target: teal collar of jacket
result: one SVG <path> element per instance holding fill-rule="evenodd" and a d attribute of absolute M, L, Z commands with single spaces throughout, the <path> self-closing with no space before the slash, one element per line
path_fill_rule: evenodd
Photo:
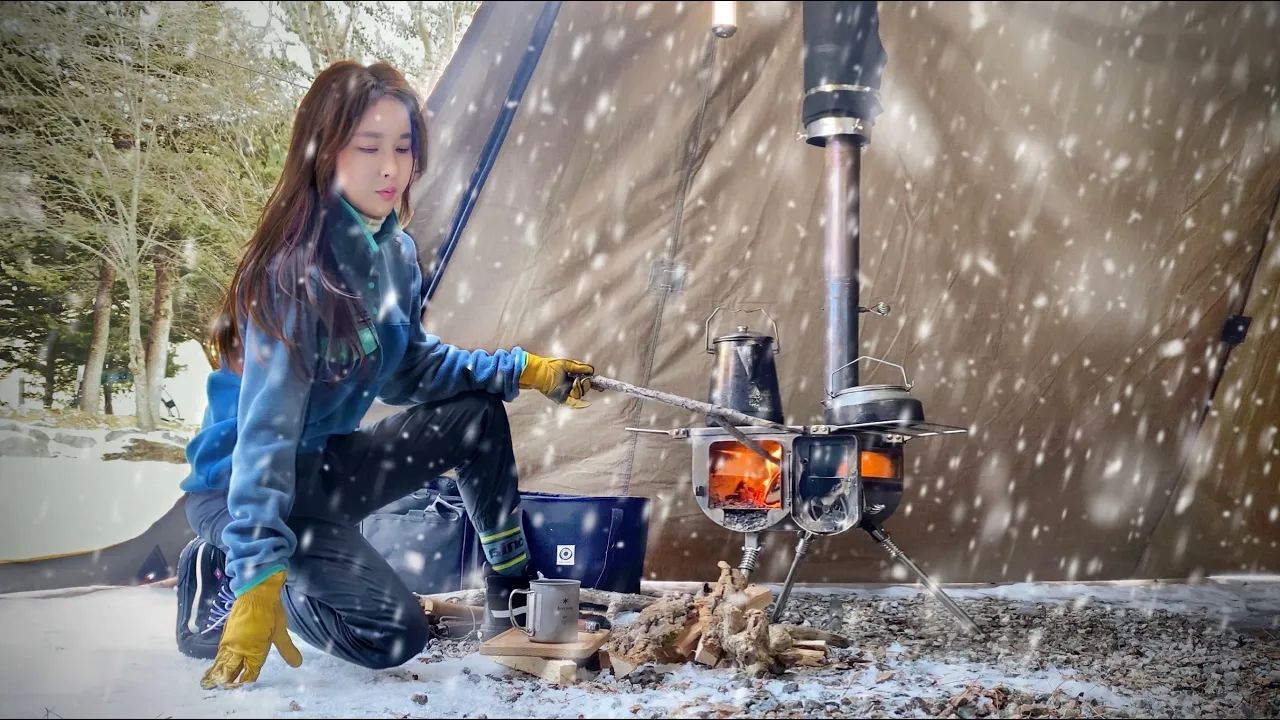
<path fill-rule="evenodd" d="M 376 290 L 379 279 L 379 270 L 382 265 L 382 250 L 384 246 L 396 240 L 402 232 L 398 217 L 394 211 L 386 218 L 376 233 L 370 231 L 361 214 L 340 194 L 329 198 L 324 205 L 322 224 L 322 242 L 327 245 L 331 256 L 351 292 L 367 295 Z"/>
<path fill-rule="evenodd" d="M 399 236 L 401 229 L 397 214 L 394 210 L 385 218 L 376 232 L 371 232 L 368 221 L 375 220 L 364 215 L 353 206 L 345 197 L 338 194 L 337 198 L 345 213 L 334 213 L 359 228 L 369 250 L 375 254 L 383 243 Z M 350 235 L 355 235 L 355 231 L 348 228 Z"/>
<path fill-rule="evenodd" d="M 394 249 L 391 255 L 384 257 L 383 252 L 384 247 L 397 241 L 403 232 L 394 210 L 383 222 L 377 232 L 370 232 L 364 216 L 341 195 L 335 195 L 324 204 L 322 236 L 337 267 L 344 291 L 360 297 L 364 317 L 361 321 L 359 330 L 361 350 L 367 354 L 377 349 L 377 341 L 372 324 L 373 319 L 380 316 L 380 310 L 387 288 L 383 286 L 392 279 L 384 276 L 390 260 L 396 257 Z M 345 362 L 346 358 L 344 353 L 337 361 Z M 321 352 L 327 355 L 327 347 L 322 347 Z"/>

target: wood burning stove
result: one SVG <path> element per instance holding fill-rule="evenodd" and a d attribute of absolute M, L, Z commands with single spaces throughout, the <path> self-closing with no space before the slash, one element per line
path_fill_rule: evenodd
<path fill-rule="evenodd" d="M 962 433 L 965 429 L 925 422 L 923 404 L 909 393 L 912 386 L 901 366 L 864 356 L 852 361 L 875 360 L 897 367 L 903 376 L 903 384 L 857 385 L 827 394 L 825 417 L 840 424 L 781 426 L 782 411 L 775 366 L 767 349 L 776 346 L 773 337 L 752 332 L 741 324 L 734 332 L 707 342 L 708 351 L 716 355 L 709 394 L 714 402 L 701 405 L 714 411 L 707 414 L 708 427 L 659 431 L 690 442 L 692 490 L 702 511 L 719 525 L 746 535 L 740 569 L 748 574 L 755 569 L 761 549 L 760 532 L 794 529 L 799 535 L 795 556 L 774 612 L 775 621 L 783 612 L 799 565 L 814 538 L 861 527 L 911 569 L 968 630 L 976 630 L 970 618 L 889 539 L 882 523 L 896 511 L 904 490 L 905 444 L 913 438 Z M 759 420 L 759 424 L 733 424 L 721 411 L 735 412 L 738 422 Z"/>
<path fill-rule="evenodd" d="M 716 357 L 707 404 L 596 377 L 591 383 L 597 388 L 620 390 L 707 413 L 707 427 L 671 430 L 639 429 L 690 441 L 693 492 L 703 513 L 722 526 L 745 534 L 741 570 L 749 573 L 757 567 L 761 532 L 784 529 L 798 532 L 795 556 L 773 615 L 777 621 L 785 606 L 799 565 L 815 537 L 840 533 L 855 527 L 863 529 L 897 560 L 903 562 L 968 631 L 978 631 L 972 620 L 888 538 L 882 523 L 896 511 L 904 490 L 905 444 L 915 438 L 966 432 L 963 428 L 928 423 L 903 366 L 858 354 L 858 327 L 860 314 L 889 315 L 890 309 L 883 301 L 869 308 L 858 304 L 860 149 L 869 143 L 872 126 L 880 110 L 878 90 L 886 57 L 879 38 L 876 2 L 803 3 L 804 93 L 802 116 L 806 142 L 825 151 L 824 281 L 826 285 L 825 392 L 822 424 L 785 426 L 774 358 L 781 350 L 775 322 L 772 336 L 739 324 L 733 332 L 711 339 L 711 326 L 721 307 L 706 320 L 705 349 Z M 859 385 L 859 364 L 866 359 L 899 368 L 903 383 Z"/>

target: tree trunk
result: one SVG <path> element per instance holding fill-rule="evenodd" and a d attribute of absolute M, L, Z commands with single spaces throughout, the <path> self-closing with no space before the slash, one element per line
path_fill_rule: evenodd
<path fill-rule="evenodd" d="M 152 402 L 147 379 L 145 351 L 141 335 L 140 289 L 136 281 L 131 278 L 129 284 L 129 365 L 133 378 L 133 386 L 135 390 L 135 414 L 139 429 L 147 432 L 155 429 L 155 417 L 152 411 Z"/>
<path fill-rule="evenodd" d="M 50 331 L 47 337 L 45 347 L 44 388 L 43 405 L 44 409 L 52 409 L 53 403 L 56 378 L 56 344 L 60 335 L 60 331 L 55 328 Z"/>
<path fill-rule="evenodd" d="M 104 413 L 109 416 L 114 415 L 112 401 L 112 393 L 110 385 L 103 385 L 102 390 L 104 398 Z"/>
<path fill-rule="evenodd" d="M 157 420 L 163 417 L 160 408 L 161 388 L 165 379 L 168 357 L 169 338 L 172 322 L 174 281 L 176 274 L 176 264 L 172 251 L 161 245 L 157 250 L 154 263 L 155 271 L 155 290 L 153 298 L 152 319 L 146 353 L 147 382 L 153 418 Z"/>
<path fill-rule="evenodd" d="M 99 277 L 94 304 L 93 324 L 80 395 L 80 410 L 88 414 L 98 414 L 98 394 L 102 388 L 101 381 L 103 367 L 109 343 L 112 289 L 115 279 L 115 268 L 107 261 L 101 260 L 99 264 Z"/>

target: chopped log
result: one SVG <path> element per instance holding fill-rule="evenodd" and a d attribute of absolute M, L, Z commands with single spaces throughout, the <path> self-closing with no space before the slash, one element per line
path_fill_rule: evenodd
<path fill-rule="evenodd" d="M 739 605 L 744 610 L 764 610 L 771 604 L 773 599 L 771 590 L 765 587 L 757 586 L 748 586 L 744 590 L 729 597 L 729 601 Z"/>
<path fill-rule="evenodd" d="M 614 655 L 605 651 L 606 654 L 609 658 L 609 663 L 614 676 L 619 679 L 625 678 L 633 672 L 639 666 L 623 657 Z"/>
<path fill-rule="evenodd" d="M 693 657 L 694 661 L 709 667 L 715 667 L 720 661 L 722 657 L 718 647 L 716 647 L 710 642 L 706 642 L 704 638 L 704 641 L 699 643 L 695 653 Z"/>
<path fill-rule="evenodd" d="M 576 680 L 578 666 L 573 660 L 550 659 L 528 656 L 491 656 L 494 661 L 504 666 L 530 674 L 560 685 L 572 684 Z"/>
<path fill-rule="evenodd" d="M 769 649 L 769 634 L 767 618 L 761 610 L 748 610 L 744 616 L 745 626 L 742 631 L 725 636 L 721 643 L 726 655 L 734 666 L 744 668 L 748 674 L 757 677 L 763 676 L 766 672 L 774 672 L 778 670 L 777 663 Z"/>
<path fill-rule="evenodd" d="M 725 562 L 719 562 L 719 579 L 705 585 L 693 596 L 683 595 L 665 598 L 644 609 L 638 621 L 616 630 L 610 645 L 610 659 L 616 670 L 620 659 L 635 667 L 648 662 L 675 663 L 692 661 L 712 667 L 737 667 L 756 677 L 769 673 L 780 673 L 786 665 L 820 666 L 826 658 L 828 644 L 846 646 L 848 642 L 829 633 L 801 628 L 795 637 L 787 626 L 771 626 L 765 612 L 773 600 L 772 592 L 766 587 L 750 585 L 742 572 Z"/>
<path fill-rule="evenodd" d="M 847 648 L 853 644 L 846 638 L 830 632 L 811 627 L 791 625 L 779 625 L 795 640 L 820 640 L 826 642 L 830 647 Z"/>
<path fill-rule="evenodd" d="M 782 652 L 777 656 L 785 665 L 792 666 L 821 666 L 826 656 L 825 650 L 816 650 L 797 648 L 793 648 Z"/>
<path fill-rule="evenodd" d="M 611 620 L 622 613 L 642 610 L 660 601 L 662 598 L 639 594 L 621 593 L 585 588 L 580 590 L 580 602 L 606 607 L 605 616 Z"/>
<path fill-rule="evenodd" d="M 770 651 L 776 654 L 791 649 L 794 643 L 794 639 L 783 626 L 774 625 L 769 627 L 770 645 Z"/>
<path fill-rule="evenodd" d="M 419 599 L 425 613 L 439 617 L 453 617 L 469 619 L 474 622 L 478 622 L 484 618 L 484 608 L 480 606 L 475 606 L 424 597 L 420 597 Z"/>
<path fill-rule="evenodd" d="M 704 632 L 710 622 L 710 618 L 693 618 L 685 625 L 675 639 L 674 648 L 675 653 L 684 658 L 690 657 L 701 642 Z"/>
<path fill-rule="evenodd" d="M 823 641 L 813 640 L 793 640 L 793 647 L 798 649 L 817 650 L 826 653 L 827 651 L 827 643 Z"/>
<path fill-rule="evenodd" d="M 675 646 L 686 626 L 697 621 L 696 611 L 689 596 L 678 596 L 662 600 L 642 610 L 636 621 L 616 629 L 609 642 L 610 659 L 616 663 L 621 658 L 625 658 L 633 665 L 642 665 L 647 662 L 672 663 L 684 662 L 687 658 L 676 651 Z"/>

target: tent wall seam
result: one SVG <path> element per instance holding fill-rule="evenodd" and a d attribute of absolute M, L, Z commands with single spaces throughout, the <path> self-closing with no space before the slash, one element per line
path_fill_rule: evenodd
<path fill-rule="evenodd" d="M 557 1 L 544 4 L 535 25 L 523 58 L 513 77 L 502 110 L 498 115 L 461 200 L 448 236 L 439 249 L 431 279 L 421 295 L 424 307 L 432 299 L 442 279 L 450 259 L 501 150 L 510 127 L 553 28 L 561 3 Z"/>
<path fill-rule="evenodd" d="M 1259 246 L 1251 265 L 1244 273 L 1244 285 L 1239 302 L 1238 311 L 1231 314 L 1242 314 L 1247 307 L 1253 288 L 1253 283 L 1261 266 L 1269 241 L 1276 241 L 1271 235 L 1272 228 L 1277 227 L 1278 214 L 1280 210 L 1280 193 L 1278 191 L 1268 214 Z M 1128 577 L 1138 577 L 1138 573 L 1148 568 L 1152 549 L 1152 541 L 1168 514 L 1170 507 L 1186 483 L 1190 460 L 1185 455 L 1178 469 L 1177 479 L 1146 539 L 1136 564 L 1130 572 Z M 1200 442 L 1209 413 L 1212 408 L 1235 346 L 1228 346 L 1225 350 L 1196 424 L 1191 444 L 1193 448 Z"/>
<path fill-rule="evenodd" d="M 680 166 L 682 174 L 675 204 L 675 214 L 671 239 L 667 245 L 664 260 L 670 263 L 675 261 L 683 237 L 684 207 L 695 170 L 694 161 L 696 157 L 711 93 L 716 75 L 714 71 L 717 46 L 714 36 L 708 33 L 703 58 L 705 73 L 699 109 L 681 153 Z M 660 287 L 653 326 L 642 360 L 640 385 L 647 386 L 651 380 L 658 341 L 662 330 L 666 304 L 671 292 L 670 286 L 665 285 Z M 640 433 L 632 433 L 623 474 L 623 495 L 629 494 Z M 638 419 L 642 410 L 642 404 L 636 400 L 629 424 L 634 424 Z"/>

